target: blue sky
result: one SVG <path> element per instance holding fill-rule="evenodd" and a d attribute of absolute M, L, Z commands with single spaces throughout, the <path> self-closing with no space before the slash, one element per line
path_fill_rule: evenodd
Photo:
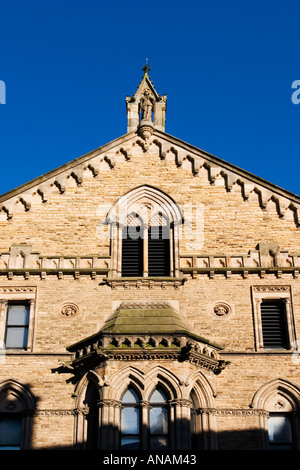
<path fill-rule="evenodd" d="M 126 133 L 126 115 L 125 96 L 134 94 L 143 74 L 142 69 L 147 57 L 151 67 L 150 76 L 158 92 L 168 97 L 166 132 L 263 178 L 293 193 L 299 194 L 300 106 L 292 103 L 292 83 L 300 78 L 299 46 L 300 42 L 300 0 L 225 0 L 146 1 L 138 0 L 16 0 L 1 2 L 0 57 L 0 79 L 6 84 L 6 104 L 0 105 L 0 150 L 1 164 L 0 195 L 26 182 L 105 144 Z"/>

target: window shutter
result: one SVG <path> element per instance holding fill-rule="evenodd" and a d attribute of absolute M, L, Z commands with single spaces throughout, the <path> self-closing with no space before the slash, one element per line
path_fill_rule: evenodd
<path fill-rule="evenodd" d="M 285 306 L 283 301 L 269 300 L 263 300 L 261 304 L 261 315 L 263 338 L 264 348 L 279 348 L 288 349 L 289 345 L 287 330 L 286 317 Z"/>
<path fill-rule="evenodd" d="M 149 276 L 170 276 L 170 232 L 169 227 L 165 226 L 150 226 L 148 233 L 148 270 Z"/>
<path fill-rule="evenodd" d="M 122 276 L 127 277 L 138 277 L 143 276 L 143 240 L 141 237 L 140 227 L 132 226 L 134 227 L 124 227 L 122 235 Z"/>

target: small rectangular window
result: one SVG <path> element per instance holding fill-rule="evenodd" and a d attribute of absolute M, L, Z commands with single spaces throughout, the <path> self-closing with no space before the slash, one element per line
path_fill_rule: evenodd
<path fill-rule="evenodd" d="M 261 303 L 261 317 L 263 340 L 264 347 L 268 349 L 288 349 L 289 345 L 287 325 L 285 306 L 285 303 L 281 300 L 263 300 Z"/>
<path fill-rule="evenodd" d="M 29 321 L 29 304 L 25 303 L 20 304 L 14 303 L 8 304 L 7 317 L 6 327 L 5 344 L 6 349 L 25 349 L 27 346 L 28 335 Z"/>

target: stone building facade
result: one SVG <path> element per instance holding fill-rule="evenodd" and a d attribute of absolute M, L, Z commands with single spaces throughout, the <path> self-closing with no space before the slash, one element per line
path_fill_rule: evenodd
<path fill-rule="evenodd" d="M 166 97 L 158 94 L 149 76 L 149 66 L 144 66 L 144 74 L 135 94 L 126 98 L 127 134 L 0 197 L 0 447 L 21 449 L 184 450 L 264 450 L 276 448 L 299 449 L 300 371 L 297 339 L 300 334 L 300 197 L 165 133 Z"/>

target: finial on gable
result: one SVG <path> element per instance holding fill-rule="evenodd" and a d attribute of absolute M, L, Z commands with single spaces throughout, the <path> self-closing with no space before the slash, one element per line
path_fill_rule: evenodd
<path fill-rule="evenodd" d="M 142 69 L 145 73 L 145 74 L 147 73 L 148 75 L 148 73 L 151 69 L 148 63 L 148 57 L 146 60 L 146 63 Z"/>
<path fill-rule="evenodd" d="M 148 138 L 154 131 L 156 129 L 165 132 L 166 99 L 167 99 L 166 95 L 160 96 L 157 92 L 148 74 L 151 69 L 146 58 L 146 63 L 143 68 L 144 74 L 136 92 L 133 96 L 126 96 L 127 112 L 127 133 L 137 131 L 144 138 Z"/>

